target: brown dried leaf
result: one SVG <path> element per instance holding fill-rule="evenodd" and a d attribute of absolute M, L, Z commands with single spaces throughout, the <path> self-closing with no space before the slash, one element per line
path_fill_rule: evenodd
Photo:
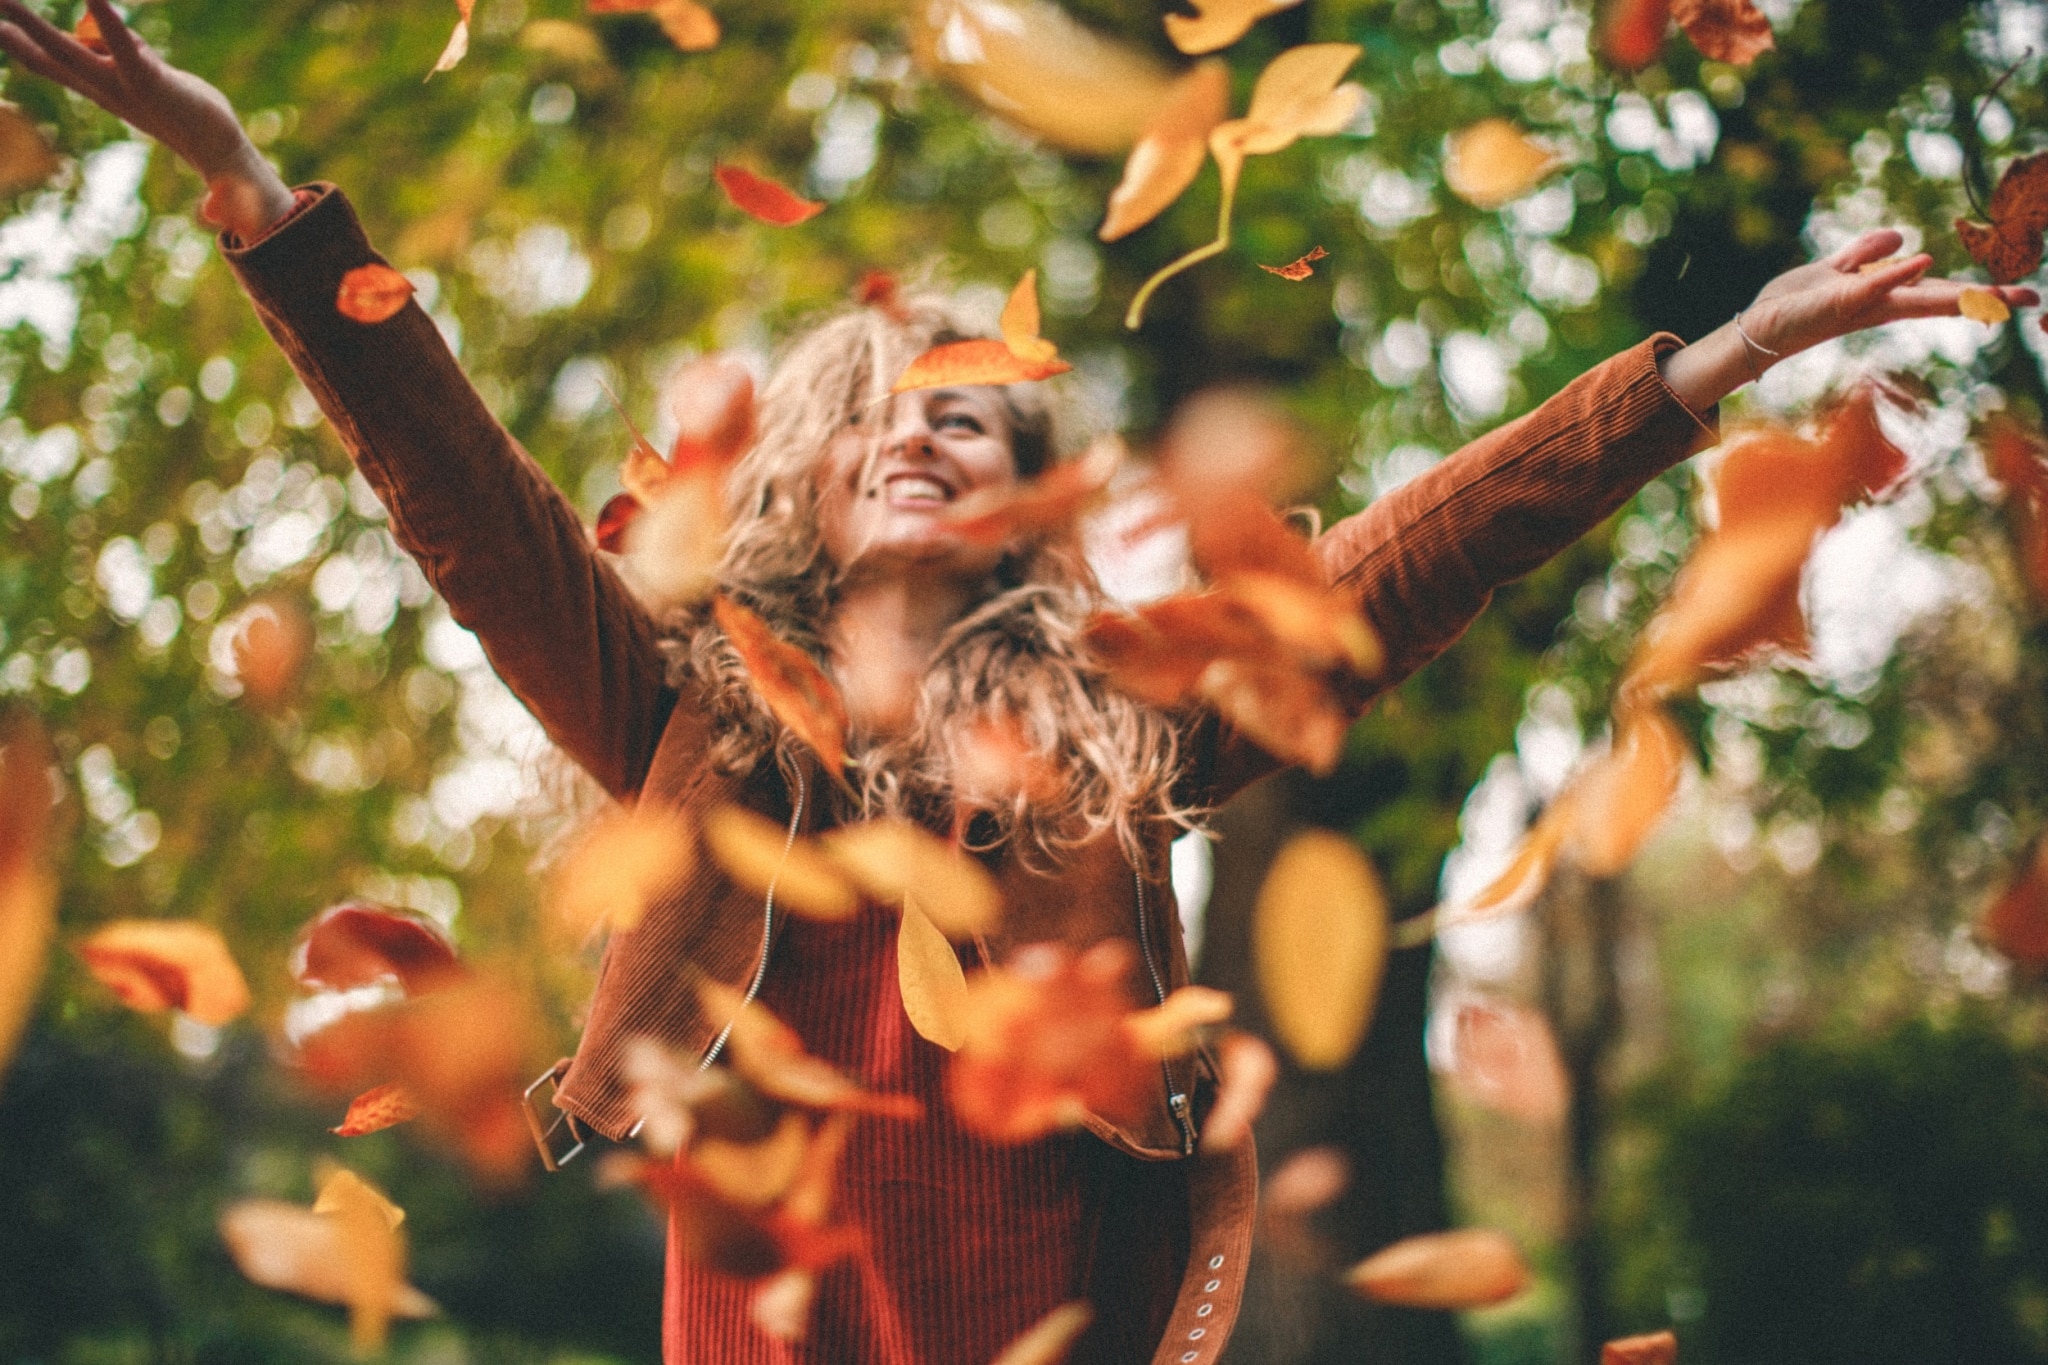
<path fill-rule="evenodd" d="M 919 907 L 916 898 L 904 898 L 897 948 L 899 988 L 905 1011 L 919 1035 L 948 1051 L 957 1051 L 965 1040 L 968 988 L 965 973 L 950 942 Z"/>
<path fill-rule="evenodd" d="M 2016 875 L 1986 909 L 1977 926 L 1977 936 L 2010 959 L 2034 966 L 2048 964 L 2048 840 L 2038 840 L 2025 856 Z"/>
<path fill-rule="evenodd" d="M 1600 51 L 1609 63 L 1624 70 L 1639 70 L 1654 61 L 1662 50 L 1670 24 L 1670 0 L 1607 0 L 1601 24 Z"/>
<path fill-rule="evenodd" d="M 1963 317 L 1989 325 L 1996 325 L 2011 319 L 2011 310 L 1999 295 L 1990 290 L 1981 288 L 1963 288 L 1957 299 L 1958 312 Z"/>
<path fill-rule="evenodd" d="M 1382 1250 L 1345 1273 L 1346 1284 L 1356 1293 L 1379 1302 L 1405 1307 L 1442 1310 L 1461 1310 L 1501 1303 L 1521 1292 L 1529 1282 L 1529 1271 L 1513 1241 L 1501 1232 L 1485 1229 L 1467 1229 L 1409 1237 Z"/>
<path fill-rule="evenodd" d="M 871 1093 L 826 1062 L 806 1052 L 799 1036 L 758 1001 L 747 1001 L 742 993 L 708 979 L 700 979 L 695 986 L 709 1016 L 730 1020 L 728 1040 L 732 1069 L 769 1098 L 806 1108 L 912 1120 L 921 1116 L 922 1106 L 910 1096 Z"/>
<path fill-rule="evenodd" d="M 737 1141 L 700 1134 L 687 1147 L 686 1159 L 714 1190 L 743 1209 L 763 1210 L 781 1201 L 795 1183 L 811 1141 L 811 1125 L 803 1115 L 791 1110 L 764 1136 L 754 1141 Z"/>
<path fill-rule="evenodd" d="M 1773 50 L 1775 41 L 1768 18 L 1749 0 L 1671 0 L 1671 15 L 1703 55 L 1712 60 L 1746 67 L 1763 53 Z"/>
<path fill-rule="evenodd" d="M 337 1135 L 347 1137 L 366 1135 L 415 1119 L 420 1113 L 418 1104 L 400 1083 L 391 1082 L 373 1088 L 356 1097 L 350 1104 L 342 1124 L 330 1130 Z"/>
<path fill-rule="evenodd" d="M 1327 258 L 1329 254 L 1322 246 L 1318 245 L 1293 262 L 1283 266 L 1258 265 L 1260 269 L 1285 279 L 1296 282 L 1305 281 L 1313 275 L 1313 262 Z"/>
<path fill-rule="evenodd" d="M 379 1191 L 350 1170 L 337 1169 L 323 1182 L 313 1207 L 314 1213 L 334 1220 L 336 1248 L 345 1280 L 353 1346 L 360 1355 L 382 1351 L 405 1277 L 406 1242 L 399 1228 L 405 1215 Z"/>
<path fill-rule="evenodd" d="M 1041 380 L 1071 370 L 1071 364 L 1059 358 L 1056 346 L 1039 335 L 1040 318 L 1034 269 L 1027 271 L 1009 297 L 1001 317 L 1002 340 L 977 339 L 941 344 L 914 358 L 892 385 L 892 394 L 929 388 L 1008 384 Z"/>
<path fill-rule="evenodd" d="M 120 920 L 104 926 L 78 945 L 77 952 L 92 975 L 131 1009 L 152 1013 L 174 1008 L 203 1024 L 219 1026 L 239 1017 L 251 1003 L 248 985 L 217 929 L 191 920 Z"/>
<path fill-rule="evenodd" d="M 591 825 L 551 878 L 549 907 L 554 925 L 577 943 L 604 927 L 626 933 L 638 927 L 647 909 L 657 898 L 687 877 L 695 865 L 695 846 L 689 822 L 681 813 L 650 801 L 610 812 Z"/>
<path fill-rule="evenodd" d="M 2048 151 L 2016 158 L 2005 169 L 1986 209 L 1992 225 L 1987 227 L 1958 218 L 1955 226 L 1961 243 L 1973 259 L 1987 270 L 1994 284 L 2009 284 L 2030 275 L 2039 268 L 2043 253 L 2043 231 L 2048 228 Z"/>
<path fill-rule="evenodd" d="M 60 169 L 61 161 L 35 124 L 15 104 L 0 102 L 0 195 L 10 195 L 42 185 Z"/>
<path fill-rule="evenodd" d="M 765 178 L 739 166 L 720 163 L 714 167 L 714 177 L 730 202 L 749 216 L 770 226 L 786 227 L 802 223 L 823 212 L 827 206 L 823 201 L 811 201 L 803 199 L 778 182 Z"/>
<path fill-rule="evenodd" d="M 1314 1071 L 1341 1068 L 1357 1049 L 1369 1026 L 1387 955 L 1388 909 L 1380 880 L 1362 850 L 1351 840 L 1330 831 L 1306 831 L 1291 838 L 1274 860 L 1257 899 L 1253 929 L 1254 956 L 1259 983 L 1276 1036 L 1301 1065 Z"/>

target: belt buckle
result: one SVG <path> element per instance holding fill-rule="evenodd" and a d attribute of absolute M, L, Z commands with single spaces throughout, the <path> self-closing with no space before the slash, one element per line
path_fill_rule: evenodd
<path fill-rule="evenodd" d="M 558 1172 L 585 1150 L 588 1141 L 587 1132 L 573 1115 L 555 1106 L 552 1101 L 571 1060 L 564 1057 L 527 1086 L 523 1093 L 522 1111 L 544 1168 L 551 1173 Z M 542 1100 L 536 1097 L 544 1086 L 549 1090 L 545 1100 L 552 1117 L 544 1117 L 541 1111 Z M 565 1135 L 569 1145 L 557 1150 Z"/>

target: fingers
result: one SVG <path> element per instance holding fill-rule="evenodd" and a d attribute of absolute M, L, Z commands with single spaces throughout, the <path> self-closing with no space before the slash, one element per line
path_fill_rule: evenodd
<path fill-rule="evenodd" d="M 50 66 L 38 69 L 24 57 L 17 56 L 39 73 L 90 96 L 98 86 L 108 65 L 69 35 L 17 0 L 0 0 L 0 15 L 25 35 L 26 41 L 38 49 Z"/>
<path fill-rule="evenodd" d="M 0 22 L 0 50 L 30 72 L 68 88 L 88 93 L 75 73 L 57 63 L 20 28 L 11 23 Z"/>
<path fill-rule="evenodd" d="M 109 0 L 86 0 L 87 8 L 97 22 L 104 41 L 115 64 L 129 75 L 137 74 L 142 68 L 142 54 L 136 37 L 113 7 Z"/>
<path fill-rule="evenodd" d="M 1904 241 L 1903 235 L 1896 229 L 1884 228 L 1864 233 L 1837 252 L 1827 263 L 1844 272 L 1856 271 L 1866 264 L 1881 260 L 1892 255 L 1900 249 Z"/>

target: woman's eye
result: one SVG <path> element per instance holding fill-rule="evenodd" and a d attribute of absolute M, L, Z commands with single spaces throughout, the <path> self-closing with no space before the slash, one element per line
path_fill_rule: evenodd
<path fill-rule="evenodd" d="M 980 420 L 966 413 L 950 413 L 941 416 L 936 424 L 942 428 L 951 427 L 979 434 L 985 430 Z"/>

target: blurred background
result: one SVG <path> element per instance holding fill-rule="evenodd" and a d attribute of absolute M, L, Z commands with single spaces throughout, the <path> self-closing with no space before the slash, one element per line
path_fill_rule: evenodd
<path fill-rule="evenodd" d="M 591 517 L 613 491 L 627 442 L 605 386 L 662 442 L 657 391 L 678 362 L 713 349 L 763 361 L 775 338 L 879 269 L 940 283 L 989 316 L 1030 266 L 1083 405 L 1142 444 L 1190 393 L 1229 381 L 1271 394 L 1320 451 L 1325 520 L 1354 511 L 1652 330 L 1704 334 L 1778 271 L 1886 223 L 1952 273 L 1971 269 L 1951 230 L 2011 154 L 2048 145 L 2048 4 L 2012 0 L 1763 0 L 1779 46 L 1745 70 L 1706 61 L 1681 37 L 1632 75 L 1595 59 L 1596 14 L 1572 0 L 1305 0 L 1227 51 L 1238 103 L 1273 54 L 1309 39 L 1358 42 L 1367 100 L 1350 128 L 1251 163 L 1231 251 L 1168 283 L 1135 334 L 1120 319 L 1140 280 L 1214 232 L 1213 171 L 1155 225 L 1106 248 L 1094 236 L 1129 139 L 1114 98 L 1179 67 L 1154 0 L 752 0 L 717 4 L 721 44 L 684 55 L 647 15 L 590 16 L 571 0 L 477 0 L 469 58 L 422 84 L 457 15 L 452 0 L 162 0 L 133 11 L 148 40 L 224 89 L 289 180 L 339 182 L 502 419 Z M 1263 1165 L 1333 1145 L 1351 1172 L 1345 1194 L 1261 1253 L 1233 1362 L 1586 1362 L 1605 1337 L 1675 1326 L 1690 1362 L 2048 1361 L 2048 1092 L 2040 979 L 1972 932 L 2048 821 L 2048 638 L 2010 506 L 1975 437 L 1990 412 L 2040 418 L 2044 337 L 2031 314 L 1999 329 L 1959 320 L 1896 328 L 1781 365 L 1723 413 L 1796 419 L 1859 374 L 1898 375 L 1921 401 L 1886 418 L 1913 471 L 1899 492 L 1842 520 L 1807 568 L 1812 655 L 1708 685 L 1677 711 L 1698 752 L 1670 818 L 1626 875 L 1558 877 L 1533 910 L 1395 953 L 1367 1047 L 1340 1073 L 1287 1073 L 1259 1128 Z M 0 1096 L 0 1361 L 218 1362 L 349 1359 L 343 1314 L 245 1284 L 214 1234 L 221 1207 L 249 1194 L 307 1201 L 317 1156 L 347 1160 L 408 1209 L 414 1279 L 447 1313 L 397 1330 L 390 1357 L 412 1363 L 657 1361 L 660 1229 L 632 1195 L 594 1189 L 587 1164 L 491 1190 L 404 1128 L 355 1140 L 276 1063 L 292 934 L 319 907 L 355 896 L 418 909 L 553 1001 L 554 1049 L 567 1052 L 594 961 L 542 950 L 533 865 L 560 825 L 535 729 L 391 540 L 378 506 L 248 307 L 194 213 L 200 186 L 166 155 L 93 109 L 11 69 L 4 86 L 60 152 L 55 178 L 14 194 L 0 232 L 0 699 L 44 718 L 70 789 L 61 848 L 65 939 L 115 917 L 198 917 L 227 933 L 258 1005 L 224 1030 L 125 1012 L 62 949 Z M 1586 541 L 1500 598 L 1466 638 L 1358 725 L 1333 776 L 1275 779 L 1219 816 L 1220 842 L 1185 856 L 1203 980 L 1232 989 L 1256 1026 L 1245 926 L 1265 862 L 1290 832 L 1326 825 L 1363 842 L 1405 918 L 1486 883 L 1607 726 L 1616 675 L 1703 525 L 1690 465 L 1659 479 Z M 1469 1222 L 1512 1232 L 1540 1272 L 1529 1294 L 1464 1318 L 1367 1306 L 1326 1274 L 1401 1235 Z M 1474 209 L 1442 184 L 1446 136 L 1496 113 L 1549 140 L 1568 166 L 1504 210 Z M 248 706 L 230 640 L 251 606 L 305 615 L 316 644 L 285 705 Z M 831 205 L 799 229 L 741 219 L 710 183 L 714 160 L 739 160 Z M 1258 271 L 1321 245 L 1330 256 L 1301 284 Z M 990 34 L 1023 33 L 1039 68 L 989 56 Z"/>

